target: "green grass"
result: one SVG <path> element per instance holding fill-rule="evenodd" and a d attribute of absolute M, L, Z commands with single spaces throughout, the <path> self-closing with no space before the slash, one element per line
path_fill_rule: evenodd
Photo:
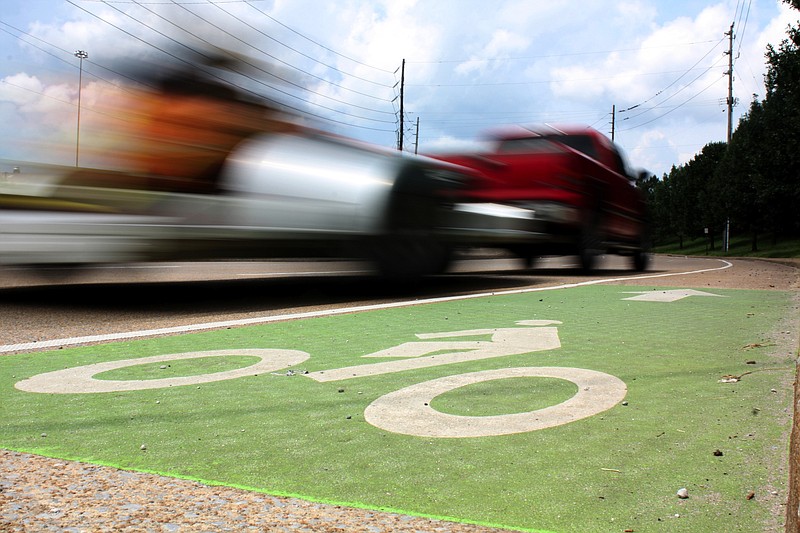
<path fill-rule="evenodd" d="M 770 235 L 759 235 L 757 252 L 752 251 L 752 244 L 750 235 L 738 235 L 731 238 L 730 248 L 727 252 L 723 251 L 722 242 L 718 238 L 715 242 L 715 250 L 710 250 L 708 241 L 704 238 L 692 239 L 685 239 L 682 249 L 677 240 L 673 242 L 654 247 L 654 251 L 658 253 L 689 255 L 704 255 L 724 257 L 752 257 L 775 258 L 800 258 L 800 238 L 779 238 L 774 240 Z"/>
<path fill-rule="evenodd" d="M 652 531 L 720 531 L 760 531 L 772 528 L 772 508 L 786 485 L 785 472 L 795 351 L 776 342 L 785 330 L 784 318 L 798 319 L 789 294 L 770 291 L 713 291 L 727 298 L 687 298 L 671 304 L 622 300 L 643 287 L 591 286 L 566 290 L 509 295 L 376 311 L 2 357 L 0 361 L 0 447 L 187 478 L 310 499 L 528 530 L 565 532 Z M 585 367 L 617 376 L 628 385 L 627 403 L 592 417 L 547 430 L 484 438 L 425 438 L 390 433 L 366 423 L 363 410 L 377 397 L 410 385 L 455 374 L 520 366 Z M 38 373 L 101 362 L 183 352 L 239 348 L 289 348 L 311 354 L 294 375 L 276 372 L 199 385 L 114 393 L 52 395 L 21 392 L 13 384 Z M 514 327 L 516 320 L 559 319 L 560 349 L 319 384 L 303 372 L 377 362 L 360 356 L 416 339 L 416 333 Z M 434 407 L 456 415 L 485 416 L 532 410 L 572 395 L 572 383 L 541 378 L 515 378 L 472 385 L 434 398 Z M 224 357 L 219 361 L 176 361 L 115 371 L 114 379 L 153 379 L 168 371 L 189 374 L 238 368 L 248 360 Z M 719 384 L 722 375 L 747 373 L 738 384 Z M 674 492 L 687 486 L 691 498 L 679 501 Z M 758 495 L 751 501 L 744 497 L 751 489 Z"/>

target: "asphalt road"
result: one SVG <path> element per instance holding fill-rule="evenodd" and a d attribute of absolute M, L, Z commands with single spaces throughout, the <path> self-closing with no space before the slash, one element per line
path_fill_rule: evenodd
<path fill-rule="evenodd" d="M 457 261 L 449 273 L 411 285 L 388 284 L 370 273 L 365 264 L 339 261 L 223 262 L 140 264 L 89 268 L 79 271 L 48 270 L 35 272 L 17 268 L 0 269 L 0 343 L 6 353 L 30 349 L 11 350 L 9 346 L 58 339 L 99 335 L 253 318 L 462 294 L 481 293 L 582 282 L 597 279 L 607 281 L 645 276 L 642 280 L 622 282 L 658 284 L 670 278 L 651 277 L 724 267 L 725 263 L 717 259 L 657 256 L 648 272 L 638 273 L 630 270 L 627 257 L 606 256 L 601 262 L 600 269 L 590 275 L 582 273 L 573 257 L 544 258 L 532 269 L 526 269 L 519 260 L 511 258 L 474 258 Z"/>

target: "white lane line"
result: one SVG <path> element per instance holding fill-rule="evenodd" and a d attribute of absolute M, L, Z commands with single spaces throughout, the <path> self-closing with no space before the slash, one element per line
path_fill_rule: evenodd
<path fill-rule="evenodd" d="M 286 271 L 288 272 L 266 272 L 244 273 L 238 273 L 237 276 L 242 277 L 280 277 L 289 276 L 293 277 L 312 276 L 317 276 L 324 275 L 328 276 L 347 275 L 360 275 L 372 273 L 370 270 L 354 270 L 340 271 L 330 270 L 328 271 L 318 271 L 296 272 Z"/>
<path fill-rule="evenodd" d="M 175 334 L 267 323 L 306 318 L 329 316 L 366 311 L 413 306 L 486 297 L 566 289 L 605 283 L 688 275 L 723 270 L 734 266 L 726 260 L 717 259 L 725 264 L 719 267 L 672 273 L 643 275 L 593 280 L 548 287 L 529 288 L 442 297 L 341 308 L 252 318 L 194 324 L 128 332 L 84 336 L 5 345 L 0 345 L 0 353 L 49 348 L 108 341 L 114 341 L 171 334 Z"/>

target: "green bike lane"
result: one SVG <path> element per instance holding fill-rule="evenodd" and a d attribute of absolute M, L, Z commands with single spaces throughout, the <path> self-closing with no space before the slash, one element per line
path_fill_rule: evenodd
<path fill-rule="evenodd" d="M 0 359 L 0 392 L 4 413 L 0 427 L 0 447 L 326 502 L 530 531 L 777 531 L 783 522 L 796 348 L 789 342 L 798 319 L 791 292 L 687 289 L 652 287 L 582 284 L 359 309 L 250 325 L 5 356 Z"/>

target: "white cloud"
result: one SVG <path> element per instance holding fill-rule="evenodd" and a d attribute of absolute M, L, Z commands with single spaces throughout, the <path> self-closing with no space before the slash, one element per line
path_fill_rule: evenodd
<path fill-rule="evenodd" d="M 460 64 L 455 68 L 455 72 L 461 75 L 465 75 L 477 70 L 485 73 L 489 64 L 485 59 L 489 58 L 509 56 L 525 50 L 530 43 L 530 39 L 523 36 L 504 29 L 498 29 L 492 33 L 489 42 L 482 46 L 479 52 L 475 54 L 466 62 Z"/>
<path fill-rule="evenodd" d="M 732 17 L 721 4 L 704 9 L 696 18 L 682 17 L 669 21 L 641 38 L 634 52 L 624 51 L 610 52 L 599 60 L 595 57 L 575 61 L 570 65 L 554 67 L 551 71 L 553 93 L 583 101 L 603 96 L 625 107 L 638 104 L 664 90 L 662 99 L 694 82 L 698 90 L 715 78 L 719 78 L 720 71 L 725 67 L 722 54 L 726 48 L 722 44 L 725 27 L 720 21 L 728 20 Z M 667 86 L 682 76 L 681 80 L 672 87 Z M 707 69 L 707 75 L 702 72 Z"/>

